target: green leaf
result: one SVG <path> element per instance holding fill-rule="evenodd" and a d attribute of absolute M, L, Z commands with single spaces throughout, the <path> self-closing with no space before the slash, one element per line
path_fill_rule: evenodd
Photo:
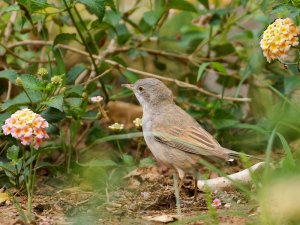
<path fill-rule="evenodd" d="M 1 113 L 0 116 L 0 123 L 4 123 L 5 120 L 10 117 L 11 113 L 9 112 L 4 112 L 6 113 Z"/>
<path fill-rule="evenodd" d="M 199 67 L 197 77 L 197 83 L 199 81 L 204 73 L 205 70 L 210 63 L 208 62 L 204 63 L 202 63 Z"/>
<path fill-rule="evenodd" d="M 293 167 L 295 166 L 295 162 L 293 157 L 292 152 L 285 138 L 284 137 L 284 136 L 277 132 L 278 133 L 276 133 L 279 138 L 281 142 L 286 155 L 286 159 L 287 163 Z"/>
<path fill-rule="evenodd" d="M 124 75 L 127 79 L 128 81 L 132 83 L 136 82 L 139 78 L 135 73 L 129 71 L 125 71 L 124 74 Z"/>
<path fill-rule="evenodd" d="M 64 113 L 59 110 L 55 108 L 50 107 L 50 108 L 47 109 L 41 113 L 41 116 L 47 120 L 47 122 L 52 123 L 58 122 L 65 118 L 65 113 Z"/>
<path fill-rule="evenodd" d="M 54 6 L 49 4 L 48 5 L 47 0 L 17 0 L 18 3 L 22 5 L 28 9 L 28 11 L 32 13 L 39 10 L 45 9 L 47 7 L 52 6 L 52 7 Z"/>
<path fill-rule="evenodd" d="M 8 164 L 1 161 L 0 162 L 0 168 L 2 168 L 2 169 L 7 171 L 11 171 L 11 169 Z"/>
<path fill-rule="evenodd" d="M 18 158 L 19 151 L 19 147 L 15 145 L 12 146 L 7 149 L 7 158 L 13 161 L 13 162 L 17 162 Z"/>
<path fill-rule="evenodd" d="M 34 90 L 43 90 L 45 86 L 44 87 L 44 83 L 35 76 L 30 74 L 24 74 L 20 76 L 20 78 L 22 81 L 22 85 L 25 89 Z"/>
<path fill-rule="evenodd" d="M 54 96 L 50 99 L 47 101 L 43 102 L 43 104 L 44 104 L 57 109 L 61 111 L 62 113 L 63 109 L 63 105 L 64 95 L 62 94 L 58 94 L 60 95 Z"/>
<path fill-rule="evenodd" d="M 85 69 L 86 68 L 84 64 L 78 64 L 76 65 L 71 69 L 67 72 L 66 77 L 66 83 L 69 84 L 74 84 L 74 83 L 77 78 Z"/>
<path fill-rule="evenodd" d="M 74 33 L 60 33 L 62 34 L 58 34 L 55 38 L 53 44 L 53 46 L 54 48 L 57 44 L 64 43 L 68 42 L 72 40 L 76 40 L 76 34 Z"/>
<path fill-rule="evenodd" d="M 253 130 L 264 135 L 265 135 L 269 132 L 265 130 L 264 129 L 257 125 L 243 123 L 239 123 L 237 124 L 236 124 L 233 126 L 234 128 L 247 129 Z"/>
<path fill-rule="evenodd" d="M 62 55 L 59 48 L 53 47 L 55 48 L 52 48 L 53 53 L 57 63 L 57 73 L 60 74 L 64 74 L 65 72 L 65 66 Z"/>
<path fill-rule="evenodd" d="M 151 27 L 152 26 L 156 25 L 157 22 L 161 16 L 163 11 L 162 10 L 159 10 L 155 11 L 151 11 L 144 13 L 144 17 L 143 18 L 147 24 L 148 23 Z"/>
<path fill-rule="evenodd" d="M 300 87 L 300 80 L 299 76 L 290 76 L 288 77 L 284 77 L 284 92 L 285 94 L 289 94 L 292 93 L 292 92 Z"/>
<path fill-rule="evenodd" d="M 8 79 L 10 81 L 14 84 L 16 84 L 17 74 L 14 70 L 4 70 L 0 72 L 0 78 Z"/>
<path fill-rule="evenodd" d="M 209 4 L 208 0 L 198 0 L 198 2 L 199 2 L 203 5 L 208 9 L 209 8 Z"/>
<path fill-rule="evenodd" d="M 184 0 L 173 0 L 169 1 L 169 2 L 167 6 L 167 8 L 172 9 L 176 9 L 186 11 L 197 12 L 197 10 L 194 5 Z"/>
<path fill-rule="evenodd" d="M 69 88 L 68 88 L 65 93 L 66 96 L 71 97 L 81 97 L 84 89 L 82 86 L 77 86 Z"/>
<path fill-rule="evenodd" d="M 228 55 L 236 51 L 235 50 L 235 49 L 233 45 L 229 43 L 222 45 L 217 45 L 213 47 L 213 49 L 216 53 L 219 56 L 217 57 Z"/>
<path fill-rule="evenodd" d="M 5 8 L 4 11 L 5 12 L 17 11 L 21 9 L 20 8 L 18 4 L 14 4 L 12 5 L 11 5 Z"/>
<path fill-rule="evenodd" d="M 115 0 L 106 0 L 106 5 L 112 9 L 113 11 L 117 11 L 114 1 Z"/>
<path fill-rule="evenodd" d="M 27 90 L 28 96 L 27 96 L 25 92 L 23 92 L 18 95 L 14 98 L 7 101 L 3 103 L 1 109 L 4 110 L 5 110 L 13 106 L 26 105 L 32 102 L 35 103 L 40 101 L 42 96 L 41 92 L 39 91 L 31 90 Z M 30 99 L 28 97 L 29 95 Z M 31 102 L 30 100 L 31 98 Z"/>
<path fill-rule="evenodd" d="M 82 98 L 66 98 L 65 101 L 67 105 L 71 108 L 78 108 L 80 107 L 82 102 Z"/>
<path fill-rule="evenodd" d="M 219 129 L 227 128 L 232 126 L 238 123 L 238 121 L 233 119 L 213 119 L 213 122 L 216 128 Z"/>
<path fill-rule="evenodd" d="M 142 167 L 152 166 L 155 165 L 155 161 L 151 158 L 149 157 L 145 157 L 147 158 L 144 158 L 140 161 L 139 166 Z"/>
<path fill-rule="evenodd" d="M 108 11 L 107 11 L 105 16 L 105 20 L 109 26 L 111 26 L 115 31 L 115 28 L 114 28 L 119 22 L 122 18 L 122 14 L 120 12 Z M 96 23 L 93 22 L 92 27 L 97 26 L 99 26 L 99 21 L 94 22 Z M 94 24 L 96 25 L 93 25 Z"/>
<path fill-rule="evenodd" d="M 101 23 L 105 13 L 105 9 L 106 1 L 104 0 L 79 0 L 77 1 L 85 5 L 86 5 L 87 9 L 93 14 L 95 14 L 98 18 Z"/>
<path fill-rule="evenodd" d="M 129 166 L 133 166 L 134 164 L 134 160 L 132 156 L 127 154 L 123 154 L 121 157 L 125 165 Z"/>
<path fill-rule="evenodd" d="M 212 68 L 213 68 L 217 71 L 224 74 L 227 74 L 227 70 L 226 69 L 221 63 L 217 62 L 211 62 L 211 64 Z"/>
<path fill-rule="evenodd" d="M 107 160 L 100 160 L 94 159 L 89 162 L 84 164 L 80 164 L 81 166 L 88 167 L 115 167 L 119 165 L 115 162 L 111 160 L 105 159 Z"/>

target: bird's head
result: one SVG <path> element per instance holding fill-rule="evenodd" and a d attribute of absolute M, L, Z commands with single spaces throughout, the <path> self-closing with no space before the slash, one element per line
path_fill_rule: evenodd
<path fill-rule="evenodd" d="M 143 107 L 172 103 L 173 101 L 172 93 L 170 89 L 166 87 L 164 83 L 157 79 L 151 78 L 147 78 L 145 79 L 141 79 L 137 81 L 133 84 L 124 84 L 121 86 L 131 89 L 134 93 L 140 103 Z"/>

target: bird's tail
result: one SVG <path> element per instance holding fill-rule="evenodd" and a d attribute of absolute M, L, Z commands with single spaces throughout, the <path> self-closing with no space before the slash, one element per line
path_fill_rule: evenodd
<path fill-rule="evenodd" d="M 240 159 L 242 157 L 250 158 L 258 160 L 264 161 L 264 159 L 260 157 L 255 156 L 247 154 L 241 152 L 237 152 L 229 149 L 224 148 L 224 150 L 226 153 L 228 157 L 229 162 L 230 161 L 236 159 Z"/>

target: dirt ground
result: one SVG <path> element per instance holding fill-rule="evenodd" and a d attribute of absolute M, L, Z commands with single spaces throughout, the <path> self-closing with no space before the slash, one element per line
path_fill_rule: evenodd
<path fill-rule="evenodd" d="M 109 225 L 120 224 L 126 225 L 145 224 L 149 225 L 175 222 L 179 219 L 176 206 L 176 199 L 174 194 L 172 174 L 167 171 L 162 175 L 160 169 L 156 166 L 134 170 L 123 178 L 126 185 L 121 187 L 114 187 L 113 190 L 96 191 L 82 185 L 72 186 L 64 186 L 67 177 L 63 176 L 56 178 L 43 177 L 38 179 L 37 188 L 34 197 L 33 202 L 36 224 L 44 225 L 53 224 L 105 224 Z M 215 209 L 219 223 L 223 225 L 228 224 L 239 225 L 248 224 L 256 218 L 256 206 L 245 198 L 241 193 L 234 191 L 228 192 L 216 192 L 211 194 L 211 199 L 219 198 L 223 204 Z M 184 224 L 192 224 L 196 225 L 209 224 L 215 223 L 211 218 L 206 201 L 205 193 L 199 191 L 197 202 L 193 201 L 194 192 L 192 178 L 186 176 L 183 188 L 180 193 L 181 216 Z M 18 218 L 20 213 L 11 201 L 6 201 L 0 205 L 0 225 L 24 224 Z M 14 192 L 16 199 L 20 202 L 23 209 L 25 209 L 26 203 L 26 196 L 20 193 Z"/>

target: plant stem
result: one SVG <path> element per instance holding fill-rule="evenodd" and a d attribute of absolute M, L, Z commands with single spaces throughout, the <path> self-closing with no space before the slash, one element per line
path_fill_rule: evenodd
<path fill-rule="evenodd" d="M 71 11 L 71 10 L 68 5 L 66 1 L 67 0 L 63 0 L 64 4 L 71 19 L 79 35 L 81 40 L 85 46 L 86 49 L 88 53 L 92 63 L 96 72 L 99 73 L 99 71 L 92 53 L 82 33 L 79 28 Z M 100 77 L 99 80 L 104 94 L 105 96 L 105 102 L 108 103 L 109 101 L 109 97 L 105 87 L 104 83 Z"/>
<path fill-rule="evenodd" d="M 119 140 L 117 139 L 116 141 L 119 152 L 122 157 L 123 153 Z"/>

